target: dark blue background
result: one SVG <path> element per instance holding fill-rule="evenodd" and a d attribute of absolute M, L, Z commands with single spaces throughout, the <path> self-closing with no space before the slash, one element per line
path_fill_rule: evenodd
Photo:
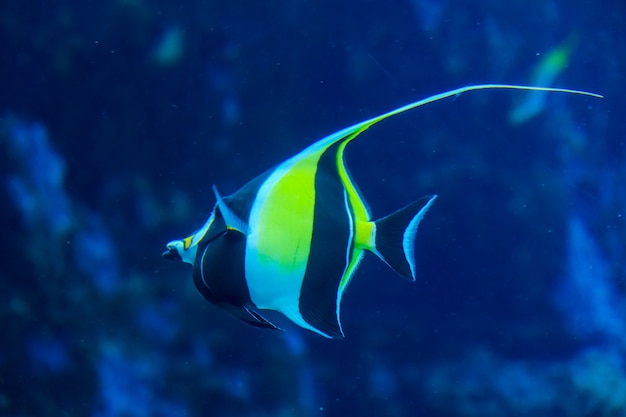
<path fill-rule="evenodd" d="M 519 416 L 620 416 L 626 407 L 625 184 L 626 6 L 620 1 L 300 1 L 67 1 L 31 2 L 4 0 L 0 4 L 0 99 L 2 196 L 0 294 L 0 416 Z M 160 256 L 166 242 L 186 235 L 203 223 L 213 206 L 212 183 L 226 194 L 327 134 L 412 101 L 463 85 L 487 82 L 529 84 L 541 59 L 565 42 L 572 42 L 569 57 L 553 85 L 603 93 L 605 99 L 549 94 L 543 112 L 519 126 L 508 122 L 508 113 L 528 97 L 508 90 L 475 92 L 409 112 L 374 127 L 347 148 L 348 165 L 377 218 L 429 193 L 441 195 L 417 233 L 418 282 L 406 283 L 371 255 L 365 260 L 344 297 L 342 320 L 347 340 L 330 341 L 285 323 L 286 334 L 249 328 L 206 302 L 194 290 L 189 267 L 165 262 Z M 34 217 L 27 217 L 10 184 L 16 178 L 33 185 Z M 17 151 L 18 137 L 40 137 L 39 153 Z M 64 180 L 51 187 L 49 164 L 55 156 L 65 168 Z M 167 35 L 181 41 L 170 58 L 158 58 Z"/>

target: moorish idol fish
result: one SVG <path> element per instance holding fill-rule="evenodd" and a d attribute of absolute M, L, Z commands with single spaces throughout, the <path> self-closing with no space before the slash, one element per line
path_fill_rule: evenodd
<path fill-rule="evenodd" d="M 387 216 L 373 220 L 367 205 L 347 169 L 344 158 L 345 146 L 371 126 L 387 118 L 424 105 L 469 91 L 488 89 L 508 89 L 570 93 L 601 97 L 592 93 L 567 89 L 509 85 L 487 84 L 463 87 L 417 101 L 341 130 L 314 143 L 299 153 L 257 177 L 233 194 L 224 197 L 213 187 L 216 203 L 206 223 L 194 233 L 183 239 L 169 242 L 163 256 L 168 259 L 183 261 L 192 265 L 195 286 L 205 299 L 228 311 L 244 322 L 256 327 L 279 329 L 260 314 L 259 310 L 272 310 L 280 312 L 297 325 L 329 338 L 344 338 L 339 312 L 342 297 L 366 251 L 373 253 L 404 278 L 415 281 L 417 268 L 414 256 L 414 240 L 420 222 L 435 200 L 436 195 L 426 196 Z"/>

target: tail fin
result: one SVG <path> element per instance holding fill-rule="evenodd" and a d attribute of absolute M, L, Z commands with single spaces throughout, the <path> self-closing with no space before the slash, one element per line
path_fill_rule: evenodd
<path fill-rule="evenodd" d="M 415 280 L 416 276 L 416 270 L 414 256 L 414 241 L 419 223 L 434 201 L 437 195 L 433 195 L 424 197 L 393 213 L 385 217 L 375 221 L 376 228 L 375 243 L 375 253 L 394 270 L 404 277 L 411 280 Z"/>

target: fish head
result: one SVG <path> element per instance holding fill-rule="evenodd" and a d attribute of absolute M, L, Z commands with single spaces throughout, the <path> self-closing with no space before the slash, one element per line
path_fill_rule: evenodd
<path fill-rule="evenodd" d="M 161 255 L 166 259 L 176 261 L 181 261 L 189 264 L 194 265 L 199 245 L 204 242 L 211 241 L 219 237 L 227 231 L 223 221 L 219 221 L 222 216 L 216 215 L 218 210 L 216 206 L 208 219 L 202 227 L 195 232 L 185 238 L 171 241 L 166 246 L 166 251 Z M 215 220 L 218 216 L 218 221 Z"/>

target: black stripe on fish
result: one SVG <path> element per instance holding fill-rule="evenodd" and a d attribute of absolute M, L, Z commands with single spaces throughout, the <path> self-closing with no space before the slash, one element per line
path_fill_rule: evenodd
<path fill-rule="evenodd" d="M 252 206 L 257 197 L 259 190 L 276 168 L 272 168 L 250 181 L 233 194 L 224 198 L 224 202 L 227 204 L 229 209 L 238 217 L 247 223 L 248 223 Z"/>
<path fill-rule="evenodd" d="M 299 309 L 304 320 L 323 333 L 332 338 L 344 338 L 339 320 L 337 304 L 338 289 L 346 267 L 347 253 L 353 253 L 350 247 L 352 242 L 351 229 L 353 229 L 351 208 L 346 206 L 345 189 L 340 178 L 337 165 L 337 154 L 341 141 L 328 148 L 320 158 L 315 178 L 315 201 L 313 231 L 309 256 L 306 270 L 300 292 Z"/>

